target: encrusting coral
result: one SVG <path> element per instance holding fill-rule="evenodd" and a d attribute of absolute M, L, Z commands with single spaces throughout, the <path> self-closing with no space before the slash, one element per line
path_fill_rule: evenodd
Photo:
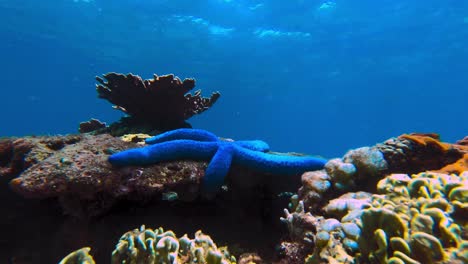
<path fill-rule="evenodd" d="M 302 250 L 295 250 L 310 255 L 304 259 L 307 263 L 468 263 L 468 184 L 467 159 L 468 149 L 463 140 L 454 144 L 442 143 L 436 134 L 410 134 L 391 139 L 374 147 L 365 147 L 350 151 L 342 158 L 328 160 L 323 170 L 307 172 L 302 175 L 302 185 L 297 195 L 292 197 L 289 210 L 285 210 L 286 216 L 281 220 L 287 224 L 291 241 Z M 348 192 L 354 190 L 362 190 L 359 192 Z"/>
<path fill-rule="evenodd" d="M 298 193 L 301 200 L 304 200 L 305 205 L 308 210 L 318 210 L 324 203 L 337 195 L 350 191 L 360 190 L 365 191 L 375 191 L 376 183 L 385 176 L 392 173 L 406 173 L 411 174 L 430 170 L 451 173 L 460 173 L 468 169 L 468 147 L 460 144 L 452 144 L 441 142 L 437 134 L 405 134 L 396 138 L 392 138 L 380 144 L 370 147 L 364 147 L 348 151 L 342 158 L 332 159 L 325 164 L 325 170 L 306 173 L 302 175 L 302 186 Z"/>
<path fill-rule="evenodd" d="M 327 216 L 334 216 L 338 219 L 328 218 L 322 223 L 330 222 L 337 234 L 333 235 L 321 233 L 320 229 L 325 230 L 318 220 L 313 226 L 303 219 L 325 219 L 305 212 L 302 201 L 299 202 L 294 213 L 286 212 L 287 217 L 282 220 L 287 223 L 291 235 L 307 240 L 313 239 L 313 251 L 308 260 L 316 260 L 309 263 L 343 263 L 343 256 L 349 257 L 346 261 L 353 263 L 455 263 L 468 263 L 468 234 L 466 229 L 468 222 L 468 171 L 460 175 L 431 172 L 425 172 L 411 176 L 404 174 L 393 174 L 386 177 L 378 183 L 377 188 L 379 194 L 359 193 L 348 193 L 330 201 L 323 209 Z M 335 249 L 343 247 L 347 252 L 337 253 Z M 303 232 L 308 226 L 312 231 Z M 334 254 L 324 254 L 333 250 Z"/>
<path fill-rule="evenodd" d="M 224 247 L 218 248 L 211 238 L 207 235 L 198 230 L 195 234 L 195 238 L 190 239 L 186 234 L 178 239 L 173 231 L 165 231 L 161 228 L 153 230 L 141 225 L 141 228 L 133 230 L 123 234 L 112 253 L 111 264 L 173 264 L 232 264 L 236 263 L 236 259 L 229 254 L 228 250 Z M 94 264 L 94 260 L 89 254 L 90 248 L 83 248 L 71 253 L 60 262 L 60 264 Z"/>
<path fill-rule="evenodd" d="M 148 125 L 154 129 L 167 130 L 190 126 L 185 121 L 194 115 L 199 114 L 210 108 L 217 100 L 220 96 L 219 92 L 212 93 L 211 97 L 201 97 L 201 90 L 197 90 L 194 94 L 189 93 L 195 86 L 195 79 L 186 79 L 182 81 L 177 77 L 172 74 L 160 76 L 154 75 L 153 79 L 143 80 L 140 76 L 129 74 L 107 73 L 100 77 L 95 77 L 98 82 L 96 86 L 99 98 L 105 99 L 114 104 L 114 108 L 118 109 L 128 114 L 133 121 L 133 125 Z"/>

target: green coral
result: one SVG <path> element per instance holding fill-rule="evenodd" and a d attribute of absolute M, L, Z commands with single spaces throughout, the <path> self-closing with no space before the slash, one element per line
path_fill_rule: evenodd
<path fill-rule="evenodd" d="M 111 263 L 114 264 L 210 264 L 232 264 L 236 263 L 236 259 L 230 255 L 226 248 L 218 248 L 211 238 L 200 231 L 196 231 L 194 239 L 190 239 L 186 234 L 178 239 L 173 231 L 166 231 L 162 228 L 151 230 L 143 226 L 139 229 L 135 229 L 123 234 L 112 253 Z M 70 254 L 59 263 L 62 264 L 94 264 L 94 261 L 89 254 L 89 248 L 83 248 Z"/>
<path fill-rule="evenodd" d="M 64 259 L 59 262 L 59 264 L 95 264 L 95 262 L 93 258 L 89 253 L 90 249 L 89 247 L 85 247 L 71 253 L 64 258 Z"/>
<path fill-rule="evenodd" d="M 436 263 L 454 261 L 467 262 L 466 253 L 467 234 L 465 230 L 466 218 L 456 218 L 456 212 L 463 216 L 465 212 L 459 211 L 467 207 L 467 194 L 465 190 L 468 182 L 468 174 L 456 175 L 450 175 L 438 173 L 427 172 L 411 176 L 400 174 L 391 175 L 380 181 L 377 187 L 381 195 L 373 195 L 371 201 L 372 207 L 362 210 L 359 224 L 362 230 L 361 236 L 358 240 L 359 248 L 358 261 L 368 263 Z"/>
<path fill-rule="evenodd" d="M 140 229 L 136 229 L 128 232 L 123 235 L 112 254 L 112 264 L 125 263 L 143 263 L 147 264 L 172 263 L 195 263 L 218 264 L 229 264 L 235 262 L 235 258 L 231 257 L 225 248 L 218 249 L 216 245 L 209 236 L 205 235 L 200 231 L 196 231 L 194 239 L 189 239 L 186 234 L 178 240 L 173 231 L 165 231 L 161 228 L 154 230 L 145 228 L 143 225 Z"/>
<path fill-rule="evenodd" d="M 330 201 L 322 210 L 328 214 L 339 218 L 342 227 L 346 227 L 348 223 L 356 223 L 360 228 L 361 232 L 358 237 L 349 236 L 345 239 L 351 239 L 356 241 L 358 245 L 357 253 L 353 255 L 356 263 L 390 263 L 394 264 L 405 263 L 468 263 L 468 190 L 468 172 L 457 175 L 453 175 L 431 172 L 426 172 L 415 175 L 393 174 L 381 180 L 377 185 L 378 194 L 348 193 L 336 199 Z"/>

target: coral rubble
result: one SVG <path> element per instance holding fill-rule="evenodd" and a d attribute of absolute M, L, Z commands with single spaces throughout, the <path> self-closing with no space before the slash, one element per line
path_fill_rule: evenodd
<path fill-rule="evenodd" d="M 136 75 L 130 74 L 107 73 L 100 77 L 95 77 L 99 84 L 95 85 L 99 98 L 105 99 L 114 104 L 114 108 L 118 109 L 126 113 L 139 124 L 145 124 L 160 130 L 166 130 L 188 126 L 185 120 L 210 108 L 217 100 L 221 95 L 217 92 L 213 93 L 210 97 L 201 97 L 201 90 L 197 90 L 194 94 L 189 93 L 195 86 L 195 79 L 186 79 L 182 81 L 177 77 L 171 74 L 160 76 L 154 75 L 153 79 L 144 80 L 140 77 Z"/>

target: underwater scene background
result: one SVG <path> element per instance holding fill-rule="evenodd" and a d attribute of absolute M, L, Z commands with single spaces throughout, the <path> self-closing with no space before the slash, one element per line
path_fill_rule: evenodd
<path fill-rule="evenodd" d="M 468 4 L 463 1 L 333 1 L 298 0 L 290 1 L 222 0 L 189 1 L 97 0 L 11 1 L 1 0 L 0 4 L 2 41 L 0 70 L 3 74 L 3 101 L 0 109 L 3 113 L 1 130 L 3 135 L 16 135 L 75 132 L 79 122 L 93 117 L 109 122 L 119 119 L 121 113 L 111 110 L 106 102 L 95 99 L 94 76 L 109 72 L 135 73 L 147 79 L 154 73 L 162 74 L 173 73 L 182 78 L 194 77 L 205 92 L 220 91 L 223 96 L 214 109 L 190 120 L 194 127 L 202 127 L 229 137 L 247 138 L 258 137 L 267 140 L 275 149 L 285 151 L 291 149 L 306 153 L 317 152 L 329 157 L 340 155 L 349 148 L 376 143 L 391 136 L 411 131 L 438 131 L 448 142 L 461 138 L 468 129 L 468 122 L 461 122 L 466 113 L 468 52 L 466 43 L 468 36 Z"/>
<path fill-rule="evenodd" d="M 0 230 L 0 264 L 57 263 L 61 264 L 128 263 L 146 264 L 167 263 L 245 264 L 402 263 L 458 264 L 468 262 L 468 73 L 468 2 L 452 0 L 401 1 L 248 0 L 0 0 L 0 70 L 3 76 L 0 110 Z"/>

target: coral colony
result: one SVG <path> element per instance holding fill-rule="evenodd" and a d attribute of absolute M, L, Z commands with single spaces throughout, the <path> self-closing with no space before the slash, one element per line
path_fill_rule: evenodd
<path fill-rule="evenodd" d="M 228 193 L 232 199 L 259 199 L 262 195 L 260 186 L 274 186 L 281 191 L 290 192 L 286 185 L 298 181 L 282 218 L 273 220 L 284 225 L 284 230 L 275 229 L 279 233 L 276 252 L 268 255 L 260 249 L 246 252 L 232 245 L 218 247 L 211 237 L 198 230 L 192 238 L 186 235 L 176 236 L 177 231 L 165 230 L 156 223 L 153 229 L 143 226 L 123 234 L 110 254 L 111 263 L 224 263 L 452 263 L 468 263 L 468 137 L 454 143 L 443 143 L 437 134 L 405 134 L 376 145 L 348 151 L 342 158 L 326 159 L 313 156 L 272 152 L 266 142 L 259 140 L 240 140 L 224 139 L 202 129 L 192 129 L 186 120 L 212 107 L 220 96 L 217 92 L 206 98 L 201 96 L 201 91 L 190 94 L 195 85 L 194 79 L 181 80 L 173 75 L 156 76 L 149 81 L 132 74 L 109 73 L 97 78 L 97 93 L 127 115 L 117 122 L 109 125 L 94 119 L 80 125 L 80 135 L 4 138 L 0 139 L 0 176 L 10 181 L 9 187 L 21 196 L 38 199 L 58 199 L 63 212 L 73 217 L 90 219 L 110 214 L 119 201 L 151 201 L 155 199 L 195 204 L 215 200 Z M 91 247 L 82 247 L 63 258 L 60 263 L 95 263 Z M 255 215 L 251 215 L 250 220 L 255 221 Z"/>

